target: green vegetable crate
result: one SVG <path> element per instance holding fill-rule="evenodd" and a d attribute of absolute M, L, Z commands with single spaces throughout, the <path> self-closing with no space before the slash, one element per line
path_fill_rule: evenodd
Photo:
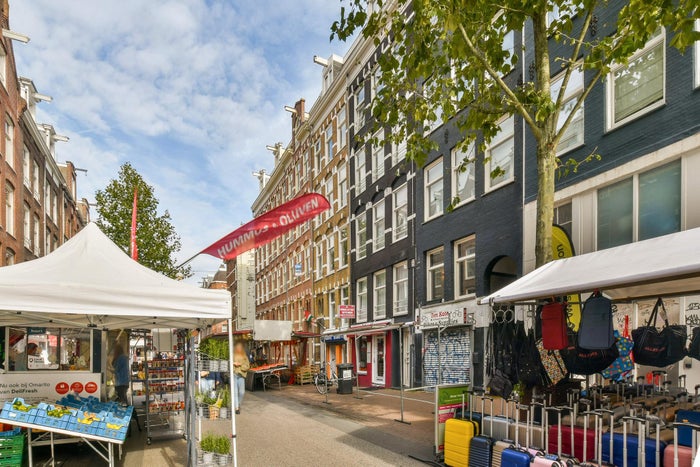
<path fill-rule="evenodd" d="M 8 432 L 3 432 L 0 435 L 0 467 L 21 467 L 23 462 L 24 444 L 24 434 L 21 434 L 19 430 L 15 430 Z M 4 434 L 5 433 L 9 434 L 9 436 Z"/>

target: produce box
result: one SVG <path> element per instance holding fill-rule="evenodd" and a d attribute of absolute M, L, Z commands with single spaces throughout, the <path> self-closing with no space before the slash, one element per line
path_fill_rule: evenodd
<path fill-rule="evenodd" d="M 22 466 L 24 449 L 24 435 L 17 429 L 10 432 L 3 432 L 0 435 L 0 466 L 5 467 L 18 467 Z M 8 436 L 3 435 L 6 433 L 13 433 Z"/>

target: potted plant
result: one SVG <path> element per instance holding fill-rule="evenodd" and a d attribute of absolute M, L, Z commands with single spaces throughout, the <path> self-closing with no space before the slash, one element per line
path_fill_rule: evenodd
<path fill-rule="evenodd" d="M 225 436 L 218 436 L 216 440 L 216 456 L 218 465 L 226 465 L 229 463 L 230 445 L 230 440 Z"/>
<path fill-rule="evenodd" d="M 219 391 L 219 399 L 216 401 L 220 408 L 220 412 L 219 414 L 220 418 L 225 419 L 228 417 L 228 410 L 231 406 L 230 388 L 228 385 L 224 385 Z"/>
<path fill-rule="evenodd" d="M 202 453 L 203 462 L 205 465 L 209 465 L 213 464 L 215 454 L 217 450 L 218 437 L 211 433 L 207 433 L 200 442 L 200 446 Z"/>

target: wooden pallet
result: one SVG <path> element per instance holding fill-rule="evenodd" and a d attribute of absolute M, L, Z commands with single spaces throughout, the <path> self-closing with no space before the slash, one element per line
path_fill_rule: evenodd
<path fill-rule="evenodd" d="M 303 366 L 298 366 L 294 371 L 294 375 L 295 383 L 302 385 L 310 383 L 313 383 L 314 377 L 319 371 L 319 365 L 305 365 Z"/>

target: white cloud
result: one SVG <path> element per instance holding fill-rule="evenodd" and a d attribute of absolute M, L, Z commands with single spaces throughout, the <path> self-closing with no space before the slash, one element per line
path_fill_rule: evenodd
<path fill-rule="evenodd" d="M 41 92 L 54 96 L 53 104 L 43 104 L 39 115 L 72 140 L 58 149 L 58 159 L 69 159 L 90 172 L 78 182 L 81 195 L 93 200 L 93 193 L 115 175 L 121 162 L 130 161 L 155 188 L 163 209 L 168 209 L 183 240 L 183 259 L 250 218 L 250 205 L 257 194 L 257 182 L 251 175 L 252 170 L 271 166 L 272 157 L 263 146 L 290 138 L 290 118 L 281 108 L 305 96 L 310 107 L 320 88 L 320 68 L 311 62 L 312 55 L 343 51 L 348 45 L 328 42 L 329 26 L 340 8 L 338 3 L 326 0 L 231 2 L 223 0 L 140 1 L 78 0 L 63 3 L 53 0 L 13 1 L 10 20 L 13 28 L 33 37 L 28 45 L 15 45 L 19 74 L 33 79 Z M 192 264 L 196 270 L 215 270 L 217 261 L 201 257 Z"/>

